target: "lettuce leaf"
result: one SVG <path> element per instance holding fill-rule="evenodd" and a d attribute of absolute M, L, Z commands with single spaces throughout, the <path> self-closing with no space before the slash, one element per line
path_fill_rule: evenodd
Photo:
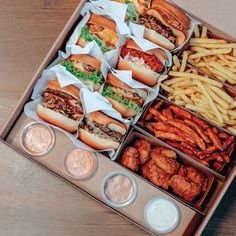
<path fill-rule="evenodd" d="M 140 114 L 142 112 L 142 108 L 137 105 L 136 103 L 125 98 L 124 98 L 118 94 L 113 91 L 111 86 L 108 85 L 106 84 L 105 83 L 102 93 L 103 96 L 111 98 L 124 105 L 125 106 L 126 106 L 132 109 L 137 113 L 135 114 Z"/>
<path fill-rule="evenodd" d="M 77 70 L 71 62 L 67 60 L 63 60 L 65 61 L 62 61 L 61 65 L 65 67 L 67 71 L 68 71 L 74 75 L 76 77 L 80 79 L 85 81 L 87 80 L 92 81 L 95 85 L 100 83 L 103 79 L 103 77 L 101 73 L 97 70 L 91 73 L 87 73 L 83 72 Z"/>
<path fill-rule="evenodd" d="M 91 34 L 88 30 L 88 28 L 89 27 L 85 26 L 81 28 L 81 32 L 80 37 L 84 38 L 86 40 L 84 41 L 90 42 L 95 41 L 101 49 L 103 52 L 103 53 L 113 50 L 113 48 L 109 47 L 100 39 L 95 35 Z"/>
<path fill-rule="evenodd" d="M 125 3 L 126 5 L 127 3 L 127 14 L 129 17 L 129 21 L 133 22 L 134 24 L 138 19 L 139 15 L 137 11 L 136 10 L 134 3 L 130 2 L 128 1 L 130 0 L 126 0 Z"/>

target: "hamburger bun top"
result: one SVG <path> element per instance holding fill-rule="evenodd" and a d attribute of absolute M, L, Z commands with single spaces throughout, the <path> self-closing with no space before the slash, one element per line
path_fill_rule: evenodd
<path fill-rule="evenodd" d="M 88 22 L 90 24 L 95 24 L 103 26 L 105 28 L 107 28 L 115 32 L 116 34 L 116 23 L 112 20 L 109 19 L 104 16 L 95 14 L 91 14 L 90 18 Z"/>
<path fill-rule="evenodd" d="M 89 115 L 88 115 L 92 121 L 94 121 L 100 124 L 104 124 L 106 126 L 112 127 L 111 124 L 114 124 L 120 127 L 119 129 L 125 130 L 125 133 L 127 129 L 126 127 L 122 122 L 118 121 L 117 120 L 110 117 L 99 111 L 94 111 L 96 112 L 89 113 Z"/>
<path fill-rule="evenodd" d="M 166 59 L 167 61 L 167 56 L 165 52 L 165 51 L 160 48 L 155 48 L 157 49 L 153 49 L 151 50 L 145 51 L 146 53 L 155 55 L 156 57 L 160 59 L 163 64 Z M 128 39 L 126 43 L 126 47 L 131 49 L 135 49 L 141 51 L 143 50 L 137 45 L 133 39 Z"/>
<path fill-rule="evenodd" d="M 97 59 L 89 55 L 85 54 L 75 54 L 71 55 L 68 59 L 71 61 L 76 61 L 83 62 L 94 67 L 100 71 L 101 63 L 102 62 Z"/>
<path fill-rule="evenodd" d="M 48 88 L 64 92 L 72 96 L 78 100 L 80 100 L 80 89 L 72 85 L 69 85 L 62 88 L 59 83 L 58 80 L 49 80 L 47 85 L 47 89 Z"/>
<path fill-rule="evenodd" d="M 132 87 L 131 87 L 122 81 L 120 80 L 115 76 L 111 73 L 108 73 L 107 78 L 107 83 L 112 84 L 110 85 L 116 86 L 122 88 L 126 90 L 132 90 Z"/>
<path fill-rule="evenodd" d="M 151 8 L 158 10 L 163 10 L 167 12 L 168 12 L 175 17 L 176 21 L 180 22 L 182 25 L 184 31 L 187 31 L 190 25 L 190 21 L 186 14 L 180 9 L 176 6 L 170 3 L 165 0 L 153 0 L 151 3 Z M 174 28 L 176 28 L 174 24 L 172 25 L 170 25 Z M 164 16 L 160 13 L 163 17 L 164 19 Z"/>
<path fill-rule="evenodd" d="M 108 73 L 107 78 L 107 83 L 111 85 L 111 86 L 115 86 L 125 90 L 131 91 L 130 92 L 138 94 L 141 98 L 145 100 L 146 99 L 148 94 L 146 90 L 141 88 L 137 88 L 137 89 L 131 87 L 122 81 L 117 78 L 117 77 L 110 73 Z"/>

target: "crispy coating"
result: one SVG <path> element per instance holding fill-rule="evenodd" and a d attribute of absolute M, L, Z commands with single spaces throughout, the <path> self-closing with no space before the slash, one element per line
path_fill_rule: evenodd
<path fill-rule="evenodd" d="M 149 180 L 154 184 L 158 186 L 163 188 L 163 189 L 167 190 L 169 186 L 169 181 L 171 177 L 171 176 L 161 169 L 156 166 L 154 161 L 152 159 L 148 161 L 141 167 L 142 174 L 145 178 Z"/>
<path fill-rule="evenodd" d="M 140 163 L 141 165 L 145 163 L 150 157 L 149 157 L 151 149 L 151 143 L 145 140 L 141 139 L 137 140 L 136 140 L 134 144 L 135 148 L 137 149 L 139 153 L 139 157 Z"/>
<path fill-rule="evenodd" d="M 207 180 L 202 173 L 198 172 L 195 168 L 191 167 L 186 168 L 187 170 L 186 177 L 190 180 L 196 184 L 200 186 L 202 192 L 206 191 L 207 184 Z"/>
<path fill-rule="evenodd" d="M 175 159 L 176 157 L 176 153 L 173 151 L 163 147 L 158 147 L 153 150 L 150 155 L 152 159 L 158 167 L 165 171 L 168 174 L 173 175 L 177 173 L 179 169 L 180 165 L 179 164 Z"/>
<path fill-rule="evenodd" d="M 196 196 L 198 196 L 201 192 L 201 186 L 193 182 L 189 182 L 187 178 L 179 175 L 173 175 L 170 181 L 170 185 L 172 188 L 172 190 L 182 198 L 187 201 L 192 202 Z"/>
<path fill-rule="evenodd" d="M 134 147 L 127 147 L 124 151 L 124 152 L 121 159 L 121 164 L 126 167 L 135 172 L 137 172 L 139 167 L 140 162 L 139 161 L 139 154 L 138 150 Z"/>

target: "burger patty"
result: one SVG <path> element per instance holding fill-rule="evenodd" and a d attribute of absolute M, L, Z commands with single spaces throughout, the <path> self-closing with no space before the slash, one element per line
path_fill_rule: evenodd
<path fill-rule="evenodd" d="M 149 29 L 151 29 L 160 34 L 164 37 L 168 39 L 171 43 L 175 44 L 176 40 L 176 38 L 173 34 L 171 29 L 163 24 L 163 23 L 153 16 L 145 14 L 140 16 L 137 22 L 137 24 L 139 24 L 143 25 Z"/>
<path fill-rule="evenodd" d="M 48 89 L 44 92 L 43 97 L 44 97 L 43 102 L 43 106 L 61 114 L 65 116 L 74 120 L 80 120 L 82 116 L 83 113 L 80 102 L 72 97 L 72 96 L 66 94 L 60 91 L 54 90 L 53 89 L 53 93 L 46 91 L 50 89 Z M 60 95 L 61 92 L 62 94 L 62 96 L 58 96 Z"/>
<path fill-rule="evenodd" d="M 114 131 L 110 130 L 107 126 L 106 128 L 103 124 L 100 124 L 94 121 L 90 122 L 87 118 L 83 121 L 82 128 L 92 133 L 97 134 L 102 137 L 106 138 L 110 138 L 115 141 L 121 141 L 121 140 L 123 136 L 121 133 Z"/>
<path fill-rule="evenodd" d="M 160 60 L 154 55 L 149 54 L 145 52 L 141 51 L 135 49 L 127 48 L 123 46 L 121 52 L 121 57 L 123 57 L 123 58 L 128 54 L 133 57 L 142 58 L 146 64 L 150 67 L 150 69 L 158 73 L 162 72 L 164 68 L 164 66 Z"/>

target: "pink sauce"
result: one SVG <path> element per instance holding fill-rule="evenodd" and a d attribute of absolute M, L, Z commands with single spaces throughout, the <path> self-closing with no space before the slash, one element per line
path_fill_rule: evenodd
<path fill-rule="evenodd" d="M 83 150 L 78 148 L 71 151 L 67 156 L 65 162 L 65 166 L 69 173 L 76 177 L 78 177 L 80 178 L 88 176 L 94 168 L 95 167 L 94 154 L 91 153 L 91 152 Z"/>
<path fill-rule="evenodd" d="M 42 155 L 46 153 L 52 148 L 54 140 L 54 137 L 52 132 L 49 128 L 42 124 L 34 124 L 30 126 L 25 130 L 23 138 L 23 145 L 26 151 L 31 154 L 34 155 Z"/>

